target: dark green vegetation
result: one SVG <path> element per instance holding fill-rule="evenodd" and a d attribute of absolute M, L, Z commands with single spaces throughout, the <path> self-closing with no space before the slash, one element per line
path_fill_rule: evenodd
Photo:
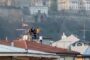
<path fill-rule="evenodd" d="M 89 32 L 90 28 L 90 20 L 89 16 L 90 16 L 88 13 L 90 13 L 90 12 L 87 12 L 83 13 L 78 11 L 78 12 L 73 11 L 75 12 L 73 12 L 69 11 L 71 12 L 67 11 L 61 11 L 61 12 L 54 14 L 56 13 L 52 14 L 54 13 L 51 14 L 51 13 L 47 16 L 47 20 L 46 21 L 31 23 L 29 22 L 28 24 L 36 27 L 39 26 L 40 27 L 42 31 L 41 34 L 47 37 L 51 37 L 53 40 L 57 40 L 60 39 L 60 35 L 61 36 L 63 32 L 65 32 L 67 36 L 71 34 L 73 34 L 82 40 L 83 40 L 83 31 L 82 31 L 84 28 L 84 22 L 86 25 L 85 29 L 89 31 L 86 31 L 86 40 L 89 41 L 90 37 L 89 39 L 90 35 L 90 30 Z M 20 35 L 22 33 L 20 31 L 16 31 L 17 28 L 22 28 L 21 25 L 21 24 L 20 20 L 16 20 L 16 21 L 5 19 L 7 18 L 0 17 L 0 38 L 3 39 L 7 36 L 8 38 L 13 39 L 14 39 Z"/>

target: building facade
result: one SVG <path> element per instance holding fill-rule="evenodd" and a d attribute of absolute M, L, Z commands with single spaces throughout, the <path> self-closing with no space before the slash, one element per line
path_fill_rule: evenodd
<path fill-rule="evenodd" d="M 50 4 L 49 5 L 50 1 L 51 0 L 30 0 L 31 2 L 31 6 L 49 6 Z"/>
<path fill-rule="evenodd" d="M 30 4 L 30 0 L 0 0 L 0 6 L 13 6 L 20 7 L 29 6 Z"/>
<path fill-rule="evenodd" d="M 57 0 L 58 11 L 59 10 L 68 10 L 69 8 L 69 0 Z"/>
<path fill-rule="evenodd" d="M 30 12 L 31 15 L 35 15 L 39 13 L 41 14 L 45 14 L 48 15 L 49 6 L 48 8 L 48 6 L 49 0 L 31 0 L 31 4 L 29 8 Z"/>
<path fill-rule="evenodd" d="M 90 1 L 88 0 L 86 0 L 86 5 L 85 3 L 86 7 L 86 10 L 90 10 Z"/>
<path fill-rule="evenodd" d="M 63 10 L 61 9 L 66 10 L 71 10 L 69 9 L 74 10 L 82 10 L 80 9 L 90 10 L 90 1 L 88 0 L 58 0 L 58 5 L 57 3 L 58 9 L 59 10 Z"/>
<path fill-rule="evenodd" d="M 79 9 L 78 6 L 79 8 L 79 4 L 78 0 L 70 0 L 70 4 L 69 8 L 72 10 L 78 10 Z"/>
<path fill-rule="evenodd" d="M 49 14 L 48 13 L 48 7 L 42 6 L 37 6 L 39 7 L 34 6 L 33 7 L 29 7 L 31 8 L 29 9 L 31 14 L 36 14 L 40 12 L 41 13 Z"/>
<path fill-rule="evenodd" d="M 11 6 L 12 0 L 0 0 L 0 6 Z"/>
<path fill-rule="evenodd" d="M 66 49 L 53 47 L 48 45 L 46 45 L 39 43 L 35 42 L 35 41 L 21 40 L 7 41 L 9 40 L 5 41 L 7 40 L 4 40 L 0 41 L 0 48 L 3 48 L 1 49 L 0 50 L 0 58 L 3 60 L 7 59 L 12 60 L 12 59 L 19 60 L 17 59 L 24 60 L 64 60 L 62 59 L 67 60 L 74 60 L 75 59 L 75 55 L 76 57 L 79 53 L 71 51 L 69 51 Z"/>
<path fill-rule="evenodd" d="M 30 0 L 12 0 L 12 6 L 21 7 L 29 7 L 30 5 Z"/>

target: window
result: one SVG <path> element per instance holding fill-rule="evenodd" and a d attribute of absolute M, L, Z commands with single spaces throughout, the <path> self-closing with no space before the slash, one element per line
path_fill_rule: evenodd
<path fill-rule="evenodd" d="M 41 10 L 38 10 L 38 13 L 41 13 Z"/>
<path fill-rule="evenodd" d="M 77 46 L 82 46 L 82 43 L 77 43 Z"/>

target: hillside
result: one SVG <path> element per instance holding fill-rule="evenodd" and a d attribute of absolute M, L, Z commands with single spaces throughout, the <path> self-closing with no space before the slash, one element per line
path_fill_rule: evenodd
<path fill-rule="evenodd" d="M 42 22 L 37 23 L 39 22 L 31 23 L 30 23 L 28 19 L 28 24 L 31 25 L 35 26 L 39 26 L 42 30 L 41 34 L 47 37 L 51 37 L 53 40 L 57 40 L 60 39 L 60 35 L 61 36 L 63 32 L 65 32 L 67 36 L 68 35 L 73 34 L 82 40 L 83 40 L 83 31 L 82 30 L 84 29 L 84 25 L 82 24 L 86 23 L 86 29 L 89 30 L 90 30 L 89 24 L 90 26 L 89 14 L 88 16 L 86 12 L 86 14 L 79 13 L 81 12 L 77 13 L 65 12 L 62 13 L 61 11 L 59 14 L 49 14 L 51 15 L 47 16 L 47 20 Z M 14 20 L 16 21 L 12 20 L 9 20 L 2 17 L 0 17 L 0 38 L 3 39 L 7 36 L 8 38 L 13 39 L 14 39 L 20 35 L 20 32 L 15 30 L 18 28 L 21 28 L 20 25 L 21 27 L 21 23 L 20 20 Z M 90 34 L 89 36 L 90 32 L 88 31 L 86 31 L 86 40 L 89 41 L 89 40 Z"/>

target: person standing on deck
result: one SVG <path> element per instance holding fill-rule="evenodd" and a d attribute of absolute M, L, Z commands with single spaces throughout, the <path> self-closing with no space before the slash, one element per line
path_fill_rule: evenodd
<path fill-rule="evenodd" d="M 37 38 L 38 37 L 39 39 L 39 35 L 41 31 L 41 30 L 38 26 L 36 29 Z"/>

